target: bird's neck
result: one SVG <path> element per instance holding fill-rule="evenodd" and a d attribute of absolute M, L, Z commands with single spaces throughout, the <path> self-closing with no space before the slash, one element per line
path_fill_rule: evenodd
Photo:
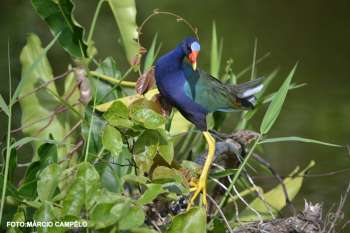
<path fill-rule="evenodd" d="M 186 55 L 185 54 L 180 46 L 177 46 L 177 47 L 163 56 L 161 60 L 162 60 L 163 65 L 164 69 L 166 67 L 167 70 L 170 70 L 181 69 L 183 61 Z"/>

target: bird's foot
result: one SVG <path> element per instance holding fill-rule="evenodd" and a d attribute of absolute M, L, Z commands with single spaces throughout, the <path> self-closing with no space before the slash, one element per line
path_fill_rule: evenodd
<path fill-rule="evenodd" d="M 188 204 L 187 209 L 188 210 L 193 206 L 199 194 L 202 194 L 201 199 L 201 201 L 204 207 L 207 208 L 207 201 L 206 196 L 207 192 L 206 187 L 207 189 L 207 176 L 204 174 L 203 173 L 198 181 L 193 181 L 189 184 L 192 186 L 190 190 L 192 192 L 194 192 Z"/>
<path fill-rule="evenodd" d="M 194 192 L 192 196 L 188 205 L 187 210 L 189 210 L 194 203 L 200 193 L 202 193 L 201 201 L 202 203 L 205 207 L 207 210 L 207 198 L 206 200 L 207 192 L 207 184 L 208 176 L 211 164 L 214 158 L 215 150 L 215 140 L 211 135 L 210 133 L 206 131 L 207 132 L 203 132 L 203 134 L 208 144 L 208 153 L 207 158 L 204 164 L 202 172 L 198 182 L 191 182 L 195 184 L 193 184 L 191 190 L 192 191 Z"/>

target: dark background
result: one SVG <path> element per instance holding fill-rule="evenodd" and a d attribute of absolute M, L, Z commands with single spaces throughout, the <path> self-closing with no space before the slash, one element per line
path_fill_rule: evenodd
<path fill-rule="evenodd" d="M 216 21 L 218 34 L 224 37 L 223 65 L 228 58 L 234 58 L 234 69 L 237 73 L 251 63 L 255 38 L 258 38 L 258 58 L 267 52 L 271 52 L 271 56 L 256 68 L 259 76 L 266 75 L 276 67 L 280 67 L 280 72 L 271 91 L 278 87 L 295 63 L 299 60 L 299 66 L 294 78 L 295 82 L 301 83 L 306 82 L 307 86 L 289 93 L 281 114 L 269 136 L 301 136 L 344 145 L 349 143 L 350 117 L 350 67 L 350 2 L 346 0 L 328 1 L 324 0 L 292 1 L 270 0 L 266 1 L 248 0 L 187 1 L 183 0 L 170 1 L 158 0 L 137 0 L 139 23 L 156 8 L 173 12 L 181 15 L 198 27 L 202 48 L 199 66 L 209 70 L 209 61 L 212 21 Z M 8 96 L 8 78 L 7 41 L 10 40 L 13 80 L 18 81 L 20 74 L 19 54 L 29 32 L 37 32 L 45 45 L 52 39 L 47 26 L 39 18 L 32 9 L 30 1 L 10 0 L 1 0 L 0 7 L 0 88 L 2 96 Z M 317 165 L 310 173 L 315 174 L 350 168 L 350 157 L 345 149 L 333 148 L 311 144 L 294 143 L 266 144 L 264 155 L 283 176 L 299 165 L 303 167 L 311 160 L 315 160 Z M 326 208 L 338 202 L 349 181 L 349 171 L 331 176 L 306 178 L 302 191 L 294 202 L 301 208 L 305 199 L 315 202 L 324 202 Z M 94 36 L 99 53 L 97 58 L 102 59 L 107 56 L 115 56 L 121 70 L 125 70 L 126 66 L 122 48 L 119 41 L 119 34 L 112 15 L 106 4 L 102 9 Z M 157 16 L 150 21 L 145 28 L 141 43 L 148 48 L 156 31 L 163 44 L 161 53 L 171 49 L 185 36 L 191 34 L 187 27 L 166 16 Z M 84 27 L 89 28 L 97 1 L 77 0 L 76 18 Z M 49 58 L 56 74 L 62 73 L 71 61 L 65 52 L 57 44 L 49 53 Z M 0 116 L 1 137 L 6 125 L 6 118 Z M 13 127 L 19 126 L 19 112 L 17 113 Z M 345 207 L 348 218 L 350 213 L 350 204 Z M 254 123 L 257 127 L 261 120 L 256 118 Z M 272 180 L 265 180 L 270 186 Z"/>

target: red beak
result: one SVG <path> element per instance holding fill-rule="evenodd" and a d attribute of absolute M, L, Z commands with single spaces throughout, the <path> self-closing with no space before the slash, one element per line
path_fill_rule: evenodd
<path fill-rule="evenodd" d="M 188 58 L 191 63 L 194 70 L 196 70 L 197 59 L 199 52 L 197 51 L 192 51 L 188 56 Z"/>

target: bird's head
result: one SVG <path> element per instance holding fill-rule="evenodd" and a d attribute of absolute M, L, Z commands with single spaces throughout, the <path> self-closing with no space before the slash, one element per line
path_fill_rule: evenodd
<path fill-rule="evenodd" d="M 199 54 L 200 50 L 200 46 L 199 42 L 196 38 L 192 37 L 188 37 L 184 39 L 181 44 L 181 47 L 183 51 L 186 55 L 188 59 L 192 65 L 193 70 L 196 70 L 197 64 L 197 58 Z"/>

